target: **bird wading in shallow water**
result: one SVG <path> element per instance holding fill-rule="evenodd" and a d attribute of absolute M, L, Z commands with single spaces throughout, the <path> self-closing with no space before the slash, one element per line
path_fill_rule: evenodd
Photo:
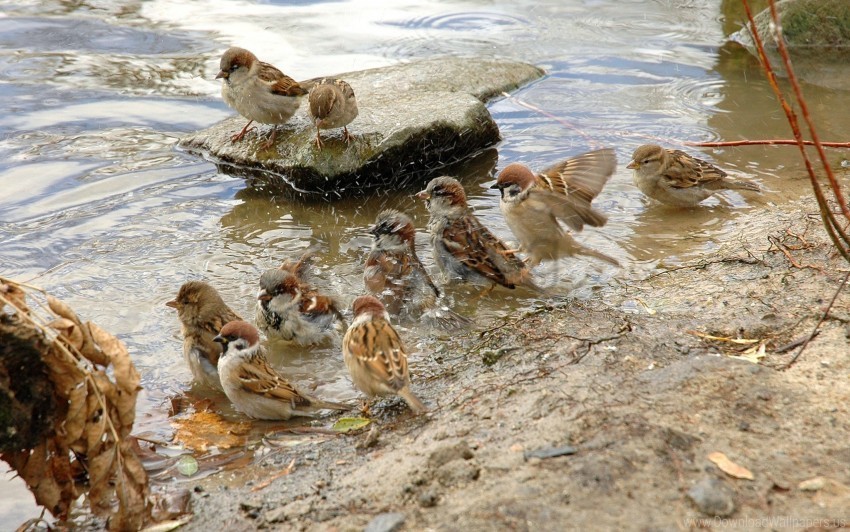
<path fill-rule="evenodd" d="M 289 383 L 282 375 L 269 365 L 260 343 L 259 332 L 253 325 L 243 321 L 231 321 L 224 326 L 214 340 L 224 346 L 224 352 L 219 363 L 219 371 L 224 392 L 231 401 L 236 409 L 252 418 L 268 420 L 285 420 L 295 416 L 305 416 L 314 417 L 322 410 L 350 410 L 349 405 L 319 400 L 299 390 Z"/>
<path fill-rule="evenodd" d="M 331 342 L 338 342 L 346 326 L 345 321 L 333 298 L 320 293 L 304 279 L 310 264 L 310 255 L 306 255 L 296 262 L 286 261 L 280 268 L 267 270 L 260 276 L 256 317 L 256 321 L 260 329 L 265 333 L 269 340 L 289 343 L 305 347 L 319 345 Z"/>
<path fill-rule="evenodd" d="M 617 266 L 619 261 L 607 255 L 584 246 L 577 241 L 561 224 L 575 231 L 581 231 L 585 225 L 601 228 L 607 221 L 606 216 L 593 208 L 590 203 L 602 190 L 616 168 L 616 157 L 613 149 L 602 149 L 579 155 L 556 164 L 536 174 L 524 165 L 517 163 L 510 164 L 501 171 L 495 184 L 491 187 L 500 191 L 500 208 L 509 227 L 520 243 L 518 251 L 528 252 L 528 266 L 532 268 L 544 260 L 555 260 L 576 255 L 583 255 L 596 258 Z"/>
<path fill-rule="evenodd" d="M 468 206 L 464 189 L 455 178 L 443 176 L 431 180 L 425 189 L 417 194 L 420 199 L 424 199 L 430 214 L 428 226 L 431 233 L 431 240 L 435 261 L 448 282 L 465 282 L 486 287 L 485 295 L 497 284 L 511 289 L 521 285 L 536 290 L 540 290 L 533 281 L 530 270 L 507 246 L 480 223 Z"/>
<path fill-rule="evenodd" d="M 440 293 L 422 264 L 415 250 L 415 230 L 412 220 L 406 215 L 391 208 L 380 212 L 370 232 L 374 239 L 371 250 L 365 262 L 364 275 L 364 282 L 366 289 L 382 301 L 390 315 L 399 317 L 403 321 L 414 322 L 425 321 L 427 325 L 445 330 L 457 329 L 469 325 L 469 320 L 438 304 Z"/>
<path fill-rule="evenodd" d="M 678 150 L 669 150 L 656 145 L 642 145 L 634 151 L 631 163 L 626 167 L 634 171 L 634 183 L 646 196 L 666 204 L 681 207 L 692 207 L 716 193 L 725 190 L 738 190 L 760 192 L 760 187 L 754 183 L 730 179 L 724 171 L 709 163 Z"/>
<path fill-rule="evenodd" d="M 177 310 L 184 338 L 183 349 L 184 358 L 192 373 L 195 381 L 205 386 L 222 391 L 217 367 L 222 351 L 221 345 L 213 341 L 219 330 L 228 322 L 242 319 L 227 306 L 215 288 L 203 281 L 188 281 L 181 286 L 175 299 L 166 303 L 166 305 Z"/>

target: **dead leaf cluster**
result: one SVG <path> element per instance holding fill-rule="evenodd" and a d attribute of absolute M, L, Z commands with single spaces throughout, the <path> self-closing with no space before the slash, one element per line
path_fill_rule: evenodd
<path fill-rule="evenodd" d="M 130 434 L 133 426 L 140 377 L 131 360 L 126 347 L 120 340 L 90 321 L 83 322 L 69 306 L 48 294 L 44 294 L 47 305 L 40 304 L 36 310 L 28 308 L 26 294 L 38 290 L 0 277 L 0 312 L 9 313 L 12 324 L 30 333 L 34 330 L 44 337 L 46 348 L 41 350 L 58 408 L 53 429 L 35 448 L 8 451 L 0 455 L 26 482 L 38 502 L 61 520 L 67 519 L 72 503 L 85 493 L 91 509 L 96 515 L 108 517 L 109 528 L 115 530 L 139 530 L 150 516 L 148 477 L 134 449 Z"/>

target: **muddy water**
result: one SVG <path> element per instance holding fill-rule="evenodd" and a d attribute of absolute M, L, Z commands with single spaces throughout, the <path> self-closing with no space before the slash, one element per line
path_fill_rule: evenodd
<path fill-rule="evenodd" d="M 146 387 L 140 403 L 140 429 L 167 438 L 170 429 L 162 414 L 169 396 L 187 389 L 190 375 L 181 362 L 178 320 L 164 305 L 187 278 L 204 278 L 216 286 L 237 311 L 250 318 L 260 272 L 311 246 L 325 251 L 319 258 L 319 282 L 348 301 L 362 289 L 361 264 L 369 247 L 368 226 L 382 206 L 393 206 L 410 212 L 424 229 L 426 213 L 407 193 L 390 193 L 364 201 L 305 205 L 288 203 L 173 148 L 180 135 L 212 124 L 233 113 L 221 103 L 214 78 L 220 53 L 231 44 L 243 45 L 298 79 L 444 54 L 503 56 L 527 61 L 544 67 L 549 76 L 489 106 L 505 137 L 498 149 L 485 152 L 460 171 L 477 214 L 500 235 L 510 238 L 491 189 L 493 169 L 518 160 L 537 168 L 595 146 L 616 146 L 621 165 L 597 203 L 611 216 L 607 227 L 583 235 L 585 242 L 622 260 L 622 270 L 574 261 L 538 272 L 557 293 L 594 298 L 599 288 L 641 277 L 655 269 L 707 254 L 748 228 L 735 224 L 738 214 L 793 199 L 808 190 L 794 149 L 756 147 L 701 151 L 734 174 L 760 182 L 767 192 L 759 198 L 731 194 L 698 210 L 680 211 L 649 204 L 632 185 L 626 164 L 634 147 L 649 140 L 675 146 L 682 141 L 789 137 L 789 131 L 754 60 L 739 48 L 724 46 L 723 28 L 734 27 L 712 0 L 562 0 L 547 2 L 376 2 L 182 2 L 156 0 L 78 3 L 36 1 L 0 3 L 0 92 L 6 108 L 0 120 L 0 274 L 41 285 L 128 343 Z M 336 352 L 292 356 L 284 361 L 297 379 L 318 383 L 320 393 L 334 399 L 355 398 Z M 847 94 L 805 86 L 825 140 L 850 137 L 850 115 L 838 112 Z M 475 304 L 462 291 L 449 294 L 462 312 L 482 320 L 535 303 L 528 294 L 501 293 Z M 21 487 L 10 479 L 0 490 L 17 503 L 0 507 L 0 528 L 6 529 L 38 513 Z M 425 232 L 419 235 L 423 259 L 431 266 Z M 426 352 L 434 341 L 414 340 Z"/>

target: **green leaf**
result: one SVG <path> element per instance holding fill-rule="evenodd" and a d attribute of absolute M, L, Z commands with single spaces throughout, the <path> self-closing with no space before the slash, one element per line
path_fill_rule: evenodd
<path fill-rule="evenodd" d="M 361 429 L 367 426 L 371 423 L 371 419 L 360 417 L 343 417 L 336 421 L 332 427 L 332 430 L 343 433 Z"/>
<path fill-rule="evenodd" d="M 184 476 L 190 477 L 197 473 L 199 468 L 197 460 L 193 456 L 189 455 L 183 455 L 178 461 L 176 466 L 179 473 Z"/>

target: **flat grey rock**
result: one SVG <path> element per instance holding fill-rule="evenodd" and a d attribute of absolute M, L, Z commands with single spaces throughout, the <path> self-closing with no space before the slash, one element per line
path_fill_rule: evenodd
<path fill-rule="evenodd" d="M 260 147 L 268 137 L 271 126 L 261 125 L 238 142 L 232 143 L 230 138 L 248 122 L 238 115 L 181 139 L 179 147 L 209 159 L 231 174 L 261 179 L 276 188 L 315 192 L 333 191 L 341 195 L 352 195 L 359 192 L 422 183 L 443 168 L 480 152 L 500 140 L 498 128 L 484 104 L 490 98 L 515 89 L 542 76 L 544 71 L 529 64 L 503 60 L 450 57 L 424 60 L 387 67 L 336 75 L 350 83 L 356 94 L 360 114 L 347 128 L 357 138 L 348 145 L 343 141 L 341 130 L 323 131 L 324 148 L 320 151 L 314 144 L 315 130 L 309 120 L 306 97 L 295 116 L 286 124 L 279 126 L 275 144 L 265 150 Z"/>

